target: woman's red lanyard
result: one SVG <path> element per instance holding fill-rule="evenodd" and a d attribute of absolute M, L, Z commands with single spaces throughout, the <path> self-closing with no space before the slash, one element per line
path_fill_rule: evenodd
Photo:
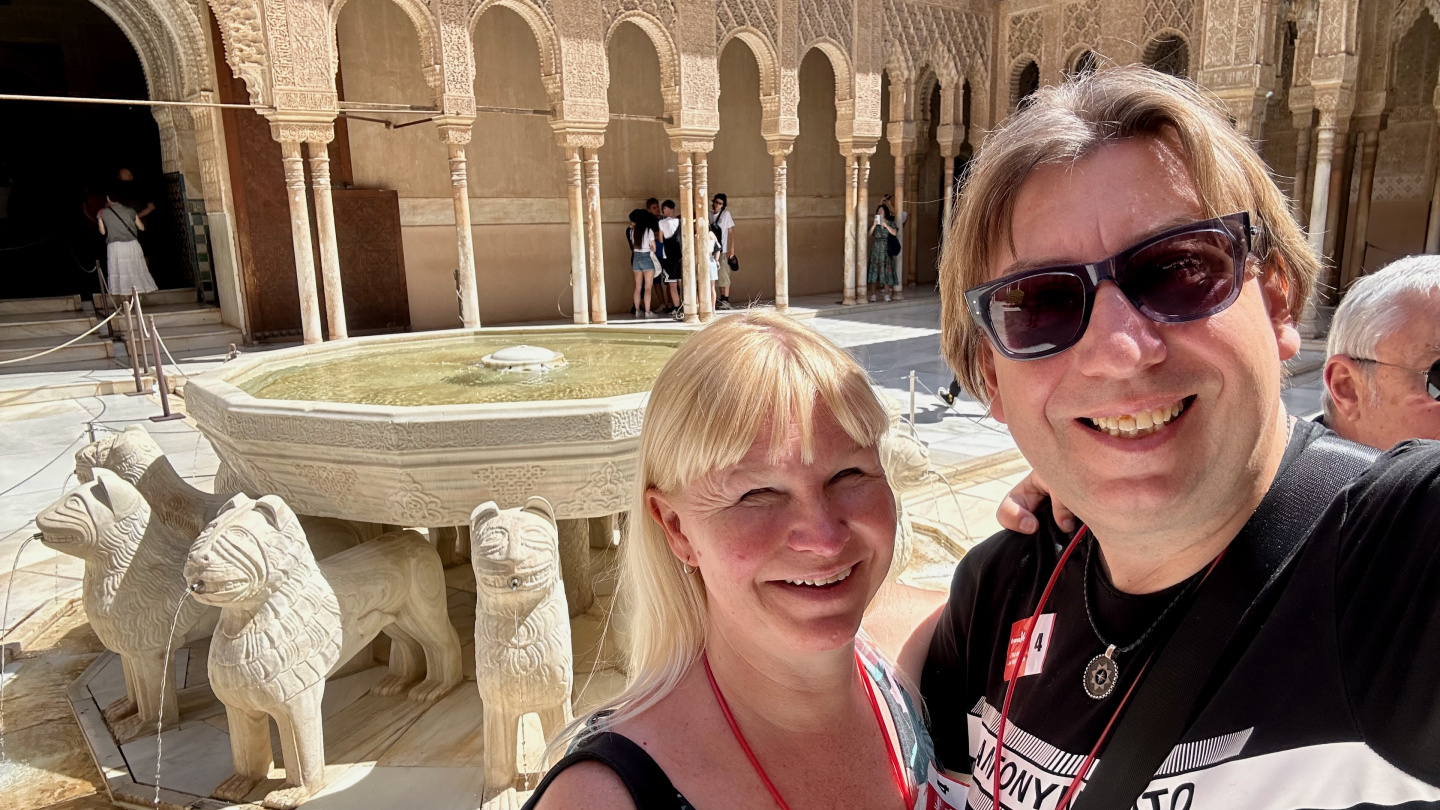
<path fill-rule="evenodd" d="M 1004 737 L 1015 686 L 1024 671 L 1034 628 L 1068 559 L 1088 530 L 1083 524 L 1062 554 L 1042 594 L 1035 611 L 1024 632 L 1021 650 L 1006 691 L 997 728 L 991 797 L 995 808 L 1001 808 L 1000 789 Z M 1153 656 L 1153 651 L 1138 671 L 1135 679 L 1126 691 L 1091 750 L 1080 766 L 1075 776 L 1056 806 L 1056 810 L 1064 810 L 1069 807 L 1114 725 L 1144 674 Z M 1209 576 L 1224 555 L 1223 551 L 1211 563 L 1200 583 Z"/>
<path fill-rule="evenodd" d="M 892 776 L 905 802 L 905 807 L 910 808 L 913 803 L 913 795 L 897 750 L 896 744 L 885 723 L 873 686 L 857 650 L 856 657 L 857 669 L 886 745 Z M 780 810 L 790 810 L 788 806 L 758 760 L 741 731 L 713 675 L 707 656 L 701 656 L 710 685 L 725 718 L 737 742 Z"/>

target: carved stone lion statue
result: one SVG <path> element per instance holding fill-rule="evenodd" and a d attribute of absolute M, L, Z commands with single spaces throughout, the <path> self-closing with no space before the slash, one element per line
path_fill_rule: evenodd
<path fill-rule="evenodd" d="M 544 498 L 532 497 L 521 508 L 501 510 L 493 501 L 479 505 L 471 514 L 471 559 L 477 586 L 475 633 L 476 677 L 484 708 L 485 775 L 484 797 L 487 808 L 518 807 L 516 788 L 520 776 L 516 756 L 519 722 L 524 713 L 537 712 L 547 739 L 571 722 L 571 691 L 573 680 L 571 631 L 561 568 L 557 526 L 552 508 Z"/>
<path fill-rule="evenodd" d="M 116 737 L 122 743 L 153 732 L 162 717 L 162 678 L 173 656 L 167 646 L 174 621 L 174 649 L 210 633 L 219 614 L 215 609 L 185 597 L 187 587 L 182 571 L 191 542 L 161 521 L 152 518 L 152 510 L 138 490 L 109 470 L 97 467 L 91 481 L 63 497 L 36 518 L 45 546 L 84 560 L 83 602 L 90 623 L 101 643 L 121 657 L 128 696 L 106 710 Z M 179 718 L 175 677 L 165 677 L 163 687 L 163 721 L 169 725 Z"/>
<path fill-rule="evenodd" d="M 281 499 L 270 494 L 255 501 L 242 494 L 234 496 L 201 534 L 184 565 L 185 579 L 199 601 L 220 607 L 220 620 L 211 643 L 208 666 L 211 688 L 227 709 L 234 773 L 214 791 L 215 798 L 240 802 L 267 774 L 272 762 L 268 718 L 278 725 L 286 775 L 285 787 L 269 793 L 262 803 L 269 808 L 295 808 L 324 785 L 324 744 L 321 707 L 326 678 L 383 631 L 392 639 L 388 674 L 371 692 L 390 696 L 406 692 L 411 701 L 435 701 L 454 689 L 462 679 L 460 641 L 448 617 L 444 574 L 440 558 L 421 534 L 406 530 L 383 535 L 316 563 L 298 519 Z"/>
<path fill-rule="evenodd" d="M 924 482 L 930 469 L 928 449 L 918 438 L 909 424 L 897 416 L 892 416 L 890 427 L 881 438 L 879 450 L 881 463 L 895 496 L 897 508 L 897 527 L 891 565 L 887 574 L 887 581 L 895 581 L 903 572 L 913 553 L 915 544 L 911 517 L 907 512 L 902 499 L 903 492 Z"/>

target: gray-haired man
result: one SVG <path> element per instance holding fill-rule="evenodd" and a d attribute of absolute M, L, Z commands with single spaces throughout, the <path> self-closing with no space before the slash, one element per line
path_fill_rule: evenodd
<path fill-rule="evenodd" d="M 1324 375 L 1326 388 L 1322 398 L 1326 424 L 1344 438 L 1384 450 L 1405 439 L 1440 439 L 1440 255 L 1419 255 L 1401 259 L 1353 284 L 1336 313 L 1329 337 Z"/>

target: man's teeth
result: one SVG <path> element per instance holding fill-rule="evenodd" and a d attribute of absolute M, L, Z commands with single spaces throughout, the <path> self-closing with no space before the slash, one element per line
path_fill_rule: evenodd
<path fill-rule="evenodd" d="M 1095 428 L 1112 436 L 1130 438 L 1148 435 L 1155 432 L 1178 416 L 1185 408 L 1185 400 L 1180 400 L 1169 406 L 1133 414 L 1127 414 L 1111 417 L 1092 417 L 1088 420 Z"/>
<path fill-rule="evenodd" d="M 821 580 L 785 580 L 787 584 L 796 585 L 802 585 L 816 587 L 834 584 L 846 579 L 853 571 L 853 566 L 830 578 Z"/>

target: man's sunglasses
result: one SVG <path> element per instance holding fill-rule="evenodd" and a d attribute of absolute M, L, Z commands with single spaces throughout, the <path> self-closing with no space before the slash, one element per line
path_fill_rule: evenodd
<path fill-rule="evenodd" d="M 1363 362 L 1395 368 L 1424 376 L 1428 395 L 1436 401 L 1440 401 L 1440 358 L 1430 365 L 1428 369 L 1417 369 L 1406 366 L 1402 366 L 1372 359 L 1364 358 L 1351 358 L 1359 362 Z"/>
<path fill-rule="evenodd" d="M 1111 257 L 1093 263 L 1062 265 L 1022 271 L 969 289 L 964 294 L 968 310 L 1000 354 L 1013 360 L 1031 360 L 1051 356 L 1074 346 L 1084 334 L 1091 316 L 1100 282 L 1113 281 L 1133 306 L 1148 318 L 1159 323 L 1178 323 L 1201 319 L 1223 311 L 1237 299 L 1244 282 L 1252 237 L 1259 234 L 1246 211 L 1176 227 L 1147 239 Z"/>

